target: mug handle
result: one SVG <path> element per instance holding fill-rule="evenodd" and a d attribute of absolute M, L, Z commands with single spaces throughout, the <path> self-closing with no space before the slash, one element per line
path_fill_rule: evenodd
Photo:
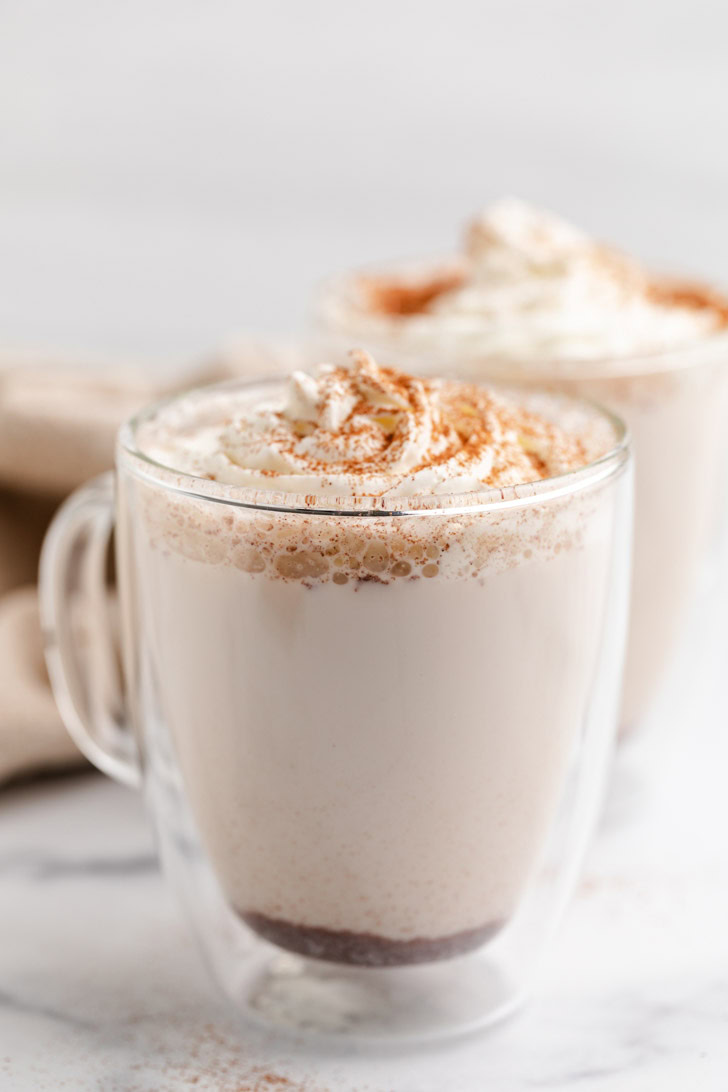
<path fill-rule="evenodd" d="M 128 718 L 106 584 L 109 543 L 114 524 L 114 474 L 109 471 L 75 491 L 60 507 L 47 532 L 41 552 L 39 582 L 39 603 L 47 666 L 53 693 L 67 730 L 83 754 L 104 773 L 131 787 L 141 786 L 140 753 Z"/>

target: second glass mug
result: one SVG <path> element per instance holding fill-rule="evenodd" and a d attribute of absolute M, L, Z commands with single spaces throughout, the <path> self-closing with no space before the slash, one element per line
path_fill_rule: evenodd
<path fill-rule="evenodd" d="M 624 743 L 641 734 L 699 585 L 714 562 L 719 540 L 725 537 L 728 444 L 725 437 L 728 408 L 728 331 L 724 328 L 684 346 L 628 355 L 574 358 L 542 353 L 538 358 L 501 356 L 487 346 L 488 317 L 474 315 L 455 329 L 438 331 L 437 314 L 425 315 L 419 343 L 408 343 L 408 324 L 374 315 L 361 306 L 362 273 L 331 278 L 320 293 L 316 314 L 318 351 L 336 357 L 354 342 L 366 345 L 383 361 L 394 359 L 405 369 L 410 361 L 427 374 L 450 375 L 475 382 L 544 387 L 607 406 L 625 421 L 630 432 L 635 460 L 635 514 L 632 595 L 619 734 Z M 441 260 L 379 266 L 363 274 L 400 285 L 413 275 L 437 283 L 447 277 L 448 265 Z M 714 295 L 727 320 L 728 311 Z"/>
<path fill-rule="evenodd" d="M 607 413 L 582 406 L 613 429 L 613 450 L 585 468 L 529 485 L 435 498 L 333 500 L 258 492 L 177 473 L 150 461 L 139 448 L 139 432 L 154 425 L 160 406 L 145 411 L 119 432 L 116 473 L 95 480 L 67 500 L 49 530 L 41 562 L 41 606 L 51 681 L 68 729 L 93 764 L 124 783 L 145 788 L 165 872 L 180 895 L 214 976 L 237 1007 L 251 1017 L 320 1033 L 391 1039 L 430 1037 L 482 1027 L 512 1012 L 524 997 L 575 880 L 599 807 L 614 736 L 626 629 L 631 535 L 631 458 L 623 426 Z M 124 684 L 119 683 L 105 582 L 109 539 L 114 525 Z M 187 410 L 205 412 L 205 389 L 180 396 Z"/>

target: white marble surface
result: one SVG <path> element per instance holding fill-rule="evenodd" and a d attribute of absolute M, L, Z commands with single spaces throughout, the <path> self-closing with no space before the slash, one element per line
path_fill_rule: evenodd
<path fill-rule="evenodd" d="M 214 993 L 182 916 L 157 871 L 151 837 L 139 797 L 91 773 L 3 791 L 0 816 L 0 1088 L 15 1092 L 34 1090 L 153 1092 L 190 1088 L 203 1092 L 521 1092 L 532 1089 L 566 1089 L 570 1092 L 724 1092 L 728 1084 L 728 824 L 726 699 L 723 672 L 728 636 L 728 566 L 721 587 L 705 596 L 653 717 L 650 735 L 630 756 L 632 772 L 651 764 L 653 785 L 623 799 L 621 812 L 608 817 L 591 851 L 585 875 L 550 958 L 537 996 L 521 1016 L 490 1033 L 432 1049 L 388 1054 L 336 1054 L 238 1027 Z"/>

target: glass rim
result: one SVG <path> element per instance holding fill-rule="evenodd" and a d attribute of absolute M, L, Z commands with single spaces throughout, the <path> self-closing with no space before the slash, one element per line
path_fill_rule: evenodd
<path fill-rule="evenodd" d="M 470 366 L 482 358 L 490 370 L 488 374 L 517 381 L 525 379 L 547 381 L 550 377 L 572 379 L 620 379 L 688 369 L 695 365 L 695 352 L 728 349 L 728 322 L 701 337 L 681 345 L 638 352 L 581 357 L 540 356 L 538 362 L 504 358 L 466 346 L 458 350 L 464 363 Z M 321 279 L 315 297 L 314 318 L 328 333 L 344 336 L 353 343 L 359 338 L 372 337 L 372 351 L 378 352 L 377 340 L 401 322 L 402 317 L 372 314 L 363 309 L 354 311 L 356 329 L 346 330 L 340 322 L 330 316 L 331 304 L 343 304 L 361 278 L 410 273 L 439 273 L 464 267 L 462 255 L 445 255 L 402 258 L 364 265 L 343 273 L 336 273 Z M 428 349 L 403 343 L 389 343 L 388 350 L 401 352 L 406 357 L 418 356 L 428 357 Z M 714 288 L 715 292 L 728 303 L 728 289 Z M 437 354 L 440 350 L 433 348 L 430 354 Z M 460 335 L 454 334 L 454 344 Z"/>
<path fill-rule="evenodd" d="M 614 445 L 595 460 L 561 474 L 518 485 L 500 487 L 490 486 L 476 492 L 403 496 L 321 496 L 255 488 L 218 482 L 179 470 L 155 460 L 140 450 L 136 442 L 137 430 L 161 411 L 177 402 L 219 391 L 275 388 L 285 381 L 286 375 L 259 379 L 234 379 L 187 389 L 155 401 L 144 407 L 122 425 L 117 434 L 117 469 L 124 464 L 136 477 L 180 495 L 253 510 L 312 515 L 375 517 L 414 515 L 457 515 L 522 507 L 582 491 L 613 476 L 624 467 L 631 455 L 631 436 L 622 418 L 592 400 L 547 390 L 529 389 L 528 394 L 588 409 L 610 425 L 615 438 Z"/>

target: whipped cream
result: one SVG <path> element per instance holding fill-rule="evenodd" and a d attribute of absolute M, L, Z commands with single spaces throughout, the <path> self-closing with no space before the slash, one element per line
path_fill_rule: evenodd
<path fill-rule="evenodd" d="M 321 496 L 404 496 L 477 492 L 485 488 L 517 485 L 551 477 L 584 465 L 606 451 L 614 440 L 598 430 L 589 435 L 583 427 L 568 428 L 523 408 L 511 398 L 470 384 L 417 378 L 390 368 L 379 367 L 369 354 L 358 349 L 347 366 L 320 365 L 314 376 L 297 370 L 272 396 L 254 398 L 247 389 L 216 392 L 204 419 L 184 420 L 184 399 L 161 411 L 141 428 L 136 439 L 142 453 L 170 469 L 251 489 Z"/>
<path fill-rule="evenodd" d="M 346 309 L 364 309 L 388 326 L 395 326 L 398 343 L 436 349 L 440 346 L 522 363 L 621 357 L 677 348 L 697 341 L 726 324 L 721 308 L 652 277 L 633 260 L 592 240 L 589 236 L 558 217 L 512 198 L 491 205 L 471 224 L 466 234 L 465 252 L 455 269 L 454 284 L 430 298 L 427 288 L 428 275 L 421 269 L 399 277 L 360 278 L 359 301 L 340 301 L 330 312 L 335 324 L 346 323 Z M 387 304 L 398 283 L 406 301 L 387 316 Z M 407 292 L 426 302 L 419 312 L 406 303 Z M 435 284 L 443 272 L 431 272 Z M 356 318 L 350 313 L 354 329 L 358 331 Z"/>

